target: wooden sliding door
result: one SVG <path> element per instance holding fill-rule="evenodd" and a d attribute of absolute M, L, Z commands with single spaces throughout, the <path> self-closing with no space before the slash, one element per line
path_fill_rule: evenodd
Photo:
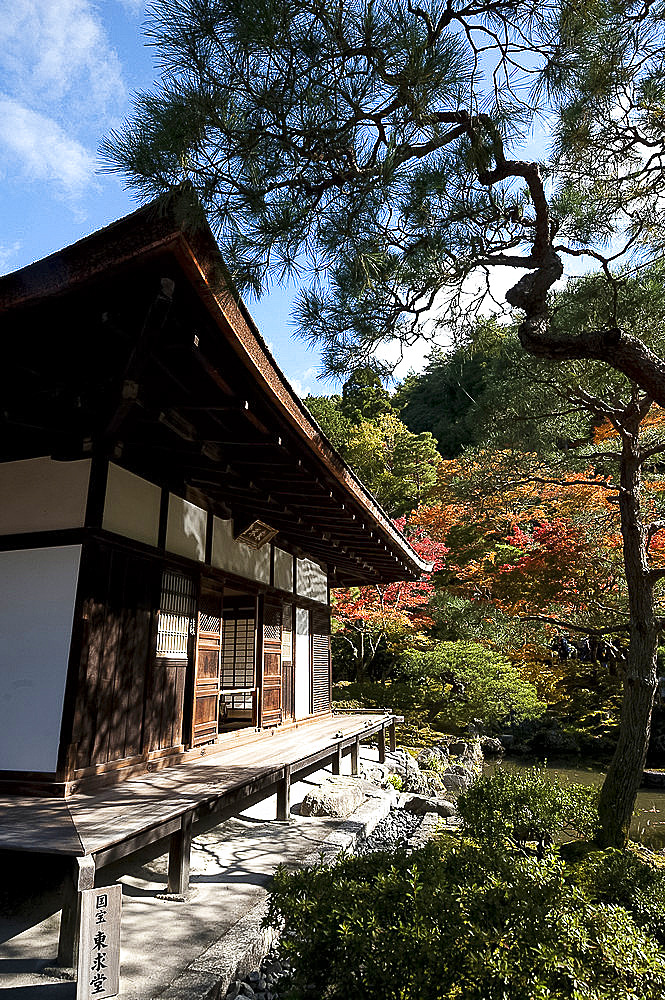
<path fill-rule="evenodd" d="M 330 614 L 327 609 L 320 611 L 316 610 L 311 612 L 312 710 L 314 714 L 330 711 L 331 701 L 331 663 L 330 640 Z"/>
<path fill-rule="evenodd" d="M 282 719 L 282 606 L 265 603 L 263 613 L 263 669 L 261 726 L 268 726 L 278 725 Z"/>
<path fill-rule="evenodd" d="M 282 712 L 284 721 L 293 721 L 295 714 L 295 674 L 294 651 L 294 634 L 293 627 L 294 609 L 292 604 L 284 604 L 282 615 L 281 667 L 282 675 Z"/>
<path fill-rule="evenodd" d="M 192 747 L 214 741 L 218 734 L 222 637 L 222 594 L 212 590 L 204 590 L 201 595 L 198 619 L 194 689 L 194 702 L 192 736 Z"/>

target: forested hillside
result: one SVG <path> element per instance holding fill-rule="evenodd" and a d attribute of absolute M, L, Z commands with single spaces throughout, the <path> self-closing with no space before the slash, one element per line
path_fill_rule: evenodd
<path fill-rule="evenodd" d="M 615 747 L 629 627 L 629 612 L 618 499 L 622 483 L 621 432 L 611 403 L 622 387 L 597 365 L 544 363 L 524 356 L 514 327 L 484 319 L 447 351 L 435 350 L 424 371 L 388 388 L 369 366 L 354 373 L 338 395 L 311 397 L 305 400 L 328 436 L 434 569 L 428 578 L 416 583 L 338 591 L 335 595 L 334 670 L 340 699 L 401 707 L 424 738 L 427 726 L 448 729 L 473 724 L 514 735 L 515 747 L 547 753 L 572 752 L 603 758 Z M 658 519 L 665 490 L 665 471 L 660 460 L 665 414 L 655 405 L 639 419 L 641 446 L 652 453 L 642 467 L 643 517 L 652 523 L 648 555 L 656 572 L 664 565 L 665 529 Z M 626 282 L 624 324 L 662 329 L 665 312 L 662 268 L 656 267 Z M 573 280 L 557 297 L 557 317 L 570 329 L 593 321 L 602 290 L 592 277 Z M 651 743 L 652 757 L 662 749 L 663 726 L 657 704 Z"/>

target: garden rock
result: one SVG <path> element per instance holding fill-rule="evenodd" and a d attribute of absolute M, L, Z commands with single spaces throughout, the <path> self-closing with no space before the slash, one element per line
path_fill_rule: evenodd
<path fill-rule="evenodd" d="M 466 791 L 471 785 L 473 781 L 473 776 L 467 772 L 460 774 L 446 772 L 441 777 L 442 782 L 446 791 L 453 793 L 458 793 L 462 791 Z"/>
<path fill-rule="evenodd" d="M 449 758 L 447 750 L 445 746 L 440 745 L 427 748 L 420 753 L 417 759 L 418 766 L 423 769 L 429 769 L 434 765 L 447 765 Z"/>
<path fill-rule="evenodd" d="M 419 770 L 417 771 L 410 771 L 403 779 L 403 790 L 407 792 L 426 794 L 430 794 L 430 783 L 427 775 Z"/>
<path fill-rule="evenodd" d="M 360 856 L 379 850 L 393 850 L 406 845 L 421 824 L 421 817 L 402 809 L 392 809 L 377 825 L 369 836 L 363 841 L 356 845 L 355 853 Z"/>
<path fill-rule="evenodd" d="M 481 765 L 484 759 L 480 741 L 477 739 L 472 741 L 465 741 L 459 740 L 449 743 L 447 748 L 450 755 L 456 757 L 460 763 L 476 765 Z"/>
<path fill-rule="evenodd" d="M 417 795 L 408 795 L 403 801 L 403 807 L 406 811 L 419 816 L 424 816 L 428 813 L 436 813 L 438 816 L 446 818 L 455 815 L 456 811 L 455 805 L 451 802 L 442 798 L 435 797 L 433 798 Z"/>
<path fill-rule="evenodd" d="M 426 781 L 429 794 L 436 794 L 444 789 L 440 771 L 428 770 L 424 770 L 420 773 Z"/>
<path fill-rule="evenodd" d="M 396 774 L 404 778 L 409 772 L 417 772 L 419 768 L 418 762 L 408 751 L 400 749 L 386 754 L 386 763 L 390 768 L 391 772 Z"/>
<path fill-rule="evenodd" d="M 300 814 L 304 816 L 329 816 L 339 818 L 346 818 L 364 802 L 364 793 L 358 782 L 350 778 L 332 776 L 327 779 L 317 788 L 307 793 L 300 807 Z"/>
<path fill-rule="evenodd" d="M 383 786 L 387 784 L 390 776 L 395 773 L 393 768 L 387 764 L 369 761 L 362 761 L 360 768 L 360 776 L 377 784 Z"/>
<path fill-rule="evenodd" d="M 423 847 L 436 836 L 441 826 L 441 817 L 438 813 L 432 812 L 427 812 L 423 817 L 422 821 L 419 827 L 409 839 L 408 845 L 411 850 L 417 850 Z"/>
<path fill-rule="evenodd" d="M 504 747 L 500 739 L 493 737 L 485 736 L 481 736 L 479 742 L 484 756 L 497 756 L 504 753 Z"/>

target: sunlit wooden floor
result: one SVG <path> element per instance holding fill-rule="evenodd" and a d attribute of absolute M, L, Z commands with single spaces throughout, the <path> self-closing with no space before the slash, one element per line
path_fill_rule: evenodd
<path fill-rule="evenodd" d="M 330 761 L 337 754 L 348 753 L 357 740 L 384 733 L 394 721 L 393 715 L 330 715 L 295 728 L 276 729 L 257 733 L 254 740 L 245 736 L 239 745 L 227 743 L 212 751 L 204 747 L 200 756 L 150 774 L 128 779 L 112 787 L 88 793 L 78 792 L 66 799 L 0 795 L 0 849 L 72 856 L 95 855 L 109 851 L 114 845 L 131 842 L 145 832 L 154 831 L 153 839 L 170 834 L 178 825 L 183 814 L 192 810 L 218 809 L 228 801 L 229 807 L 238 802 L 238 812 L 243 811 L 243 797 L 269 797 L 288 765 L 294 778 Z"/>

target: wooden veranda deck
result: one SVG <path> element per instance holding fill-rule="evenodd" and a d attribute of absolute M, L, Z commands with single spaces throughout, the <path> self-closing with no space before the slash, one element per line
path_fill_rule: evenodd
<path fill-rule="evenodd" d="M 260 732 L 236 745 L 228 743 L 218 748 L 206 748 L 198 758 L 141 777 L 129 778 L 116 786 L 89 793 L 79 792 L 66 799 L 0 795 L 0 849 L 71 857 L 73 865 L 71 886 L 64 901 L 59 954 L 60 964 L 72 965 L 75 938 L 78 892 L 93 886 L 96 869 L 165 838 L 170 837 L 168 891 L 180 895 L 188 889 L 192 827 L 212 826 L 277 792 L 277 818 L 285 820 L 290 812 L 290 784 L 332 763 L 333 773 L 340 773 L 342 756 L 351 754 L 352 773 L 357 773 L 360 741 L 378 734 L 380 759 L 384 759 L 386 730 L 394 749 L 395 725 L 401 718 L 388 714 L 337 714 L 293 727 Z"/>

